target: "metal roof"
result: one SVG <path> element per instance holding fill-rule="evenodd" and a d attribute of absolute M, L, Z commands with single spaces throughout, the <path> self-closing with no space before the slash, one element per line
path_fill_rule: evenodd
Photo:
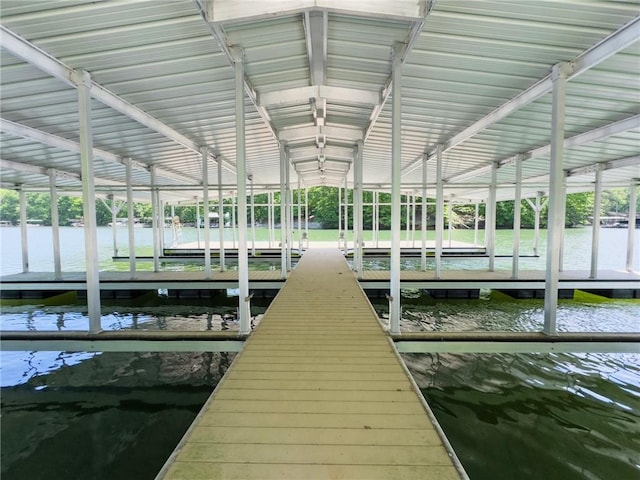
<path fill-rule="evenodd" d="M 530 196 L 547 189 L 551 130 L 551 70 L 559 62 L 574 62 L 567 86 L 564 163 L 569 191 L 592 190 L 595 169 L 603 169 L 604 187 L 625 186 L 640 175 L 640 2 L 632 1 L 546 0 L 542 1 L 288 0 L 258 3 L 247 0 L 97 1 L 42 1 L 2 0 L 0 177 L 4 187 L 48 188 L 50 168 L 55 170 L 59 187 L 79 190 L 78 117 L 73 71 L 91 72 L 95 172 L 97 191 L 124 195 L 125 173 L 124 158 L 134 160 L 133 182 L 143 199 L 150 184 L 149 166 L 157 166 L 158 183 L 174 191 L 162 191 L 167 202 L 202 196 L 202 147 L 210 148 L 209 184 L 218 185 L 217 159 L 223 163 L 222 183 L 231 191 L 236 183 L 234 48 L 242 48 L 245 71 L 246 150 L 247 170 L 258 191 L 279 186 L 280 141 L 284 141 L 292 164 L 292 184 L 300 177 L 304 185 L 341 185 L 345 177 L 352 184 L 354 147 L 362 140 L 365 188 L 388 189 L 391 181 L 391 63 L 394 44 L 402 46 L 403 70 L 402 113 L 402 182 L 405 190 L 420 190 L 422 158 L 432 158 L 438 143 L 444 146 L 445 195 L 465 202 L 486 199 L 492 163 L 498 163 L 498 199 L 514 198 L 515 157 L 523 158 L 523 195 Z M 435 195 L 435 160 L 428 161 L 429 196 Z"/>

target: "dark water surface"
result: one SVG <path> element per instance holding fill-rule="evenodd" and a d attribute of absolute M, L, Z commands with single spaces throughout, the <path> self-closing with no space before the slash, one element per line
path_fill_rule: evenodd
<path fill-rule="evenodd" d="M 631 480 L 640 478 L 640 359 L 637 355 L 615 354 L 535 354 L 491 355 L 414 354 L 403 357 L 472 480 L 506 479 L 523 480 L 580 480 L 584 479 Z"/>
<path fill-rule="evenodd" d="M 102 353 L 88 354 L 78 364 L 64 365 L 42 375 L 33 375 L 25 382 L 2 388 L 1 476 L 3 480 L 93 479 L 98 480 L 125 479 L 153 479 L 184 434 L 232 360 L 234 354 L 216 353 L 189 354 L 167 353 Z M 61 354 L 73 361 L 73 354 Z"/>

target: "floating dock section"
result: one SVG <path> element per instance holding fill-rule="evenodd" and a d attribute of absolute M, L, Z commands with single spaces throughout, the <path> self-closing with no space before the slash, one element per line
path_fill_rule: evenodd
<path fill-rule="evenodd" d="M 170 480 L 223 479 L 362 479 L 447 480 L 467 477 L 386 334 L 344 258 L 337 249 L 307 251 L 256 329 L 157 478 Z"/>

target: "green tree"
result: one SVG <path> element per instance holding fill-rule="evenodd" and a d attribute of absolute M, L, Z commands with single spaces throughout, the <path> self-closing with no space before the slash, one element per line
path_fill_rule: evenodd
<path fill-rule="evenodd" d="M 4 189 L 0 189 L 0 220 L 13 222 L 11 223 L 15 225 L 19 219 L 19 196 L 16 191 Z"/>

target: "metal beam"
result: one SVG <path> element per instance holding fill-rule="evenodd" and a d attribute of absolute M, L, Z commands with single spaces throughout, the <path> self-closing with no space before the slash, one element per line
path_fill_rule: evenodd
<path fill-rule="evenodd" d="M 327 45 L 328 15 L 325 10 L 314 10 L 310 11 L 305 11 L 303 16 L 309 66 L 310 76 L 312 85 L 323 85 L 326 81 L 327 55 Z"/>
<path fill-rule="evenodd" d="M 567 80 L 575 77 L 593 67 L 636 42 L 640 39 L 640 16 L 631 21 L 567 63 Z M 444 150 L 446 151 L 456 146 L 492 125 L 500 121 L 516 111 L 538 99 L 550 92 L 553 86 L 552 73 L 551 73 L 480 119 L 447 140 L 444 145 Z M 408 165 L 403 171 L 403 175 L 418 167 L 421 156 Z M 433 147 L 429 153 L 430 158 L 434 156 L 437 148 Z"/>
<path fill-rule="evenodd" d="M 33 66 L 73 87 L 78 88 L 75 70 L 50 54 L 40 49 L 19 35 L 4 26 L 0 25 L 0 30 L 2 34 L 2 47 Z M 132 104 L 128 102 L 99 84 L 92 80 L 89 86 L 91 96 L 95 99 L 169 139 L 198 154 L 201 147 L 194 141 Z M 235 168 L 227 162 L 225 167 L 235 174 Z"/>
<path fill-rule="evenodd" d="M 234 63 L 233 55 L 229 47 L 230 43 L 222 26 L 214 19 L 213 10 L 213 2 L 209 3 L 210 10 L 205 4 L 205 0 L 194 0 L 196 6 L 209 28 L 213 36 L 216 40 L 222 52 L 226 57 L 231 67 Z M 244 80 L 244 88 L 245 92 L 255 107 L 269 131 L 275 140 L 278 140 L 278 134 L 265 107 L 258 104 L 256 91 L 253 87 L 251 83 L 245 75 Z M 255 3 L 252 7 L 256 7 Z M 236 173 L 234 168 L 233 173 Z"/>
<path fill-rule="evenodd" d="M 288 105 L 298 103 L 306 103 L 313 99 L 318 99 L 323 98 L 332 101 L 343 103 L 355 104 L 378 105 L 381 101 L 381 92 L 359 89 L 316 84 L 316 85 L 262 93 L 258 92 L 257 97 L 258 104 L 263 107 Z"/>
<path fill-rule="evenodd" d="M 0 118 L 0 130 L 11 135 L 35 141 L 51 147 L 57 148 L 79 154 L 80 152 L 80 145 L 78 142 L 71 140 L 6 119 Z M 157 169 L 160 176 L 185 182 L 198 184 L 200 180 L 196 177 L 192 177 L 166 169 Z M 94 158 L 100 158 L 108 162 L 124 165 L 125 159 L 113 153 L 94 147 L 93 152 Z M 130 161 L 133 167 L 140 170 L 149 171 L 149 165 L 136 161 Z"/>
<path fill-rule="evenodd" d="M 429 8 L 423 10 L 421 7 L 420 19 L 412 22 L 410 31 L 402 46 L 402 52 L 399 51 L 400 61 L 403 65 L 408 55 L 417 41 L 422 31 L 427 17 L 436 2 L 429 2 Z M 364 131 L 363 140 L 365 143 L 370 135 L 393 89 L 393 72 L 391 72 L 382 90 L 381 96 L 381 100 L 374 108 L 369 118 L 368 124 Z M 393 53 L 395 56 L 395 46 Z"/>
<path fill-rule="evenodd" d="M 331 126 L 300 126 L 284 128 L 280 130 L 280 140 L 287 142 L 293 142 L 301 140 L 306 140 L 315 139 L 318 135 L 323 135 L 327 138 L 332 139 L 337 139 L 352 142 L 356 142 L 362 139 L 363 132 L 359 128 L 343 125 L 333 125 Z"/>

